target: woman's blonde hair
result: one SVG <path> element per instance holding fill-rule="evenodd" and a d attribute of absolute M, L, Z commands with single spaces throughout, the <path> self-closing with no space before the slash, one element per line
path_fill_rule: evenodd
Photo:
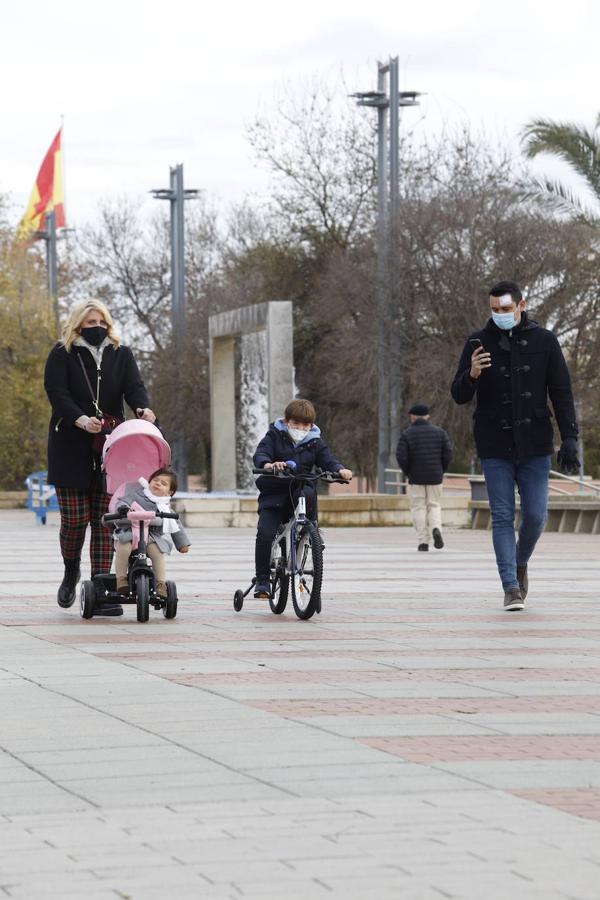
<path fill-rule="evenodd" d="M 109 341 L 117 348 L 120 344 L 120 340 L 113 330 L 113 320 L 106 306 L 100 300 L 92 299 L 80 303 L 73 307 L 66 321 L 62 331 L 62 343 L 69 352 L 75 340 L 80 336 L 81 326 L 83 322 L 92 311 L 98 311 L 107 323 L 107 336 Z"/>

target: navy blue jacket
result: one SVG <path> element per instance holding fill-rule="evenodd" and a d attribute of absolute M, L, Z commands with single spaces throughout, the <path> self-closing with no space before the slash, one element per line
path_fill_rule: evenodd
<path fill-rule="evenodd" d="M 523 312 L 520 324 L 509 332 L 499 329 L 491 318 L 483 329 L 470 335 L 480 339 L 484 347 L 491 355 L 491 367 L 483 371 L 478 380 L 470 378 L 472 347 L 467 339 L 451 388 L 452 397 L 459 404 L 464 404 L 476 397 L 476 406 L 473 414 L 475 443 L 480 458 L 508 458 L 551 455 L 553 451 L 553 429 L 548 400 L 552 403 L 561 438 L 577 437 L 578 431 L 569 372 L 557 338 L 552 332 L 540 326 Z"/>
<path fill-rule="evenodd" d="M 334 457 L 321 435 L 320 430 L 315 424 L 300 443 L 293 442 L 282 419 L 271 424 L 268 431 L 259 443 L 253 457 L 253 463 L 256 468 L 263 468 L 265 463 L 295 460 L 298 474 L 306 474 L 311 472 L 315 466 L 327 471 L 337 472 L 344 467 L 341 462 Z M 289 498 L 290 481 L 266 476 L 259 476 L 256 482 L 259 492 L 259 510 L 283 505 Z"/>

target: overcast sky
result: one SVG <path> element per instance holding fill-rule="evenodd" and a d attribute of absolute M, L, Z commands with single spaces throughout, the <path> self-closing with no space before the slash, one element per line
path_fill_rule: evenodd
<path fill-rule="evenodd" d="M 124 193 L 143 199 L 152 187 L 167 187 L 169 166 L 184 162 L 186 186 L 204 189 L 216 202 L 240 200 L 246 194 L 266 191 L 267 176 L 254 162 L 244 129 L 259 110 L 268 112 L 283 84 L 318 74 L 331 80 L 342 69 L 350 89 L 374 89 L 377 60 L 399 55 L 402 88 L 427 92 L 420 109 L 404 111 L 424 134 L 438 130 L 442 123 L 468 122 L 495 141 L 514 141 L 521 124 L 534 117 L 574 120 L 592 127 L 600 107 L 599 73 L 600 3 L 583 0 L 564 2 L 449 0 L 379 0 L 375 2 L 348 0 L 226 0 L 191 3 L 180 0 L 103 0 L 93 3 L 71 0 L 4 2 L 0 10 L 0 103 L 3 138 L 0 191 L 11 193 L 16 218 L 24 208 L 44 154 L 64 115 L 66 187 L 68 224 L 79 225 L 92 217 L 99 198 Z"/>

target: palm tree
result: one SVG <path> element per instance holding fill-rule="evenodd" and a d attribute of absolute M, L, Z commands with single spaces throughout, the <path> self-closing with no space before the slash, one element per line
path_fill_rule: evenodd
<path fill-rule="evenodd" d="M 596 225 L 600 224 L 600 115 L 598 115 L 593 131 L 572 123 L 563 123 L 540 119 L 531 121 L 521 130 L 521 140 L 525 154 L 529 159 L 543 153 L 547 153 L 565 162 L 583 182 L 590 199 L 582 198 L 581 194 L 561 181 L 548 178 L 535 179 L 533 184 L 527 192 L 527 197 L 549 200 L 556 209 Z"/>

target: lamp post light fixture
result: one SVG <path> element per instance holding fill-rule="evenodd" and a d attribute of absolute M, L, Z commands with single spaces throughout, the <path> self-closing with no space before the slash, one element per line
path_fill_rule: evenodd
<path fill-rule="evenodd" d="M 378 342 L 377 347 L 378 386 L 378 437 L 377 490 L 386 493 L 385 468 L 396 465 L 393 456 L 401 429 L 402 411 L 402 390 L 400 366 L 400 338 L 398 325 L 391 326 L 396 321 L 399 302 L 399 283 L 396 252 L 399 229 L 399 107 L 419 106 L 420 91 L 399 91 L 398 57 L 393 57 L 386 64 L 378 63 L 377 89 L 351 94 L 358 106 L 374 108 L 378 113 L 377 132 L 377 291 Z"/>

